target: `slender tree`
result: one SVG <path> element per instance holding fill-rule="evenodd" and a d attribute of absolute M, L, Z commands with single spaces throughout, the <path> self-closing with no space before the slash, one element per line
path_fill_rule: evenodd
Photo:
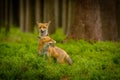
<path fill-rule="evenodd" d="M 62 5 L 62 21 L 63 33 L 66 34 L 67 34 L 68 22 L 67 24 L 68 19 L 67 21 L 68 17 L 67 15 L 69 14 L 67 10 L 68 10 L 68 1 L 67 0 L 63 0 Z"/>
<path fill-rule="evenodd" d="M 4 14 L 5 18 L 5 22 L 6 32 L 9 32 L 10 28 L 9 23 L 9 3 L 8 5 L 9 1 L 10 0 L 5 0 L 5 16 Z"/>
<path fill-rule="evenodd" d="M 64 29 L 67 29 L 63 31 L 66 31 L 66 35 L 69 35 L 70 30 L 70 26 L 72 26 L 74 18 L 75 10 L 75 1 L 71 0 L 68 0 L 68 13 L 67 17 L 68 15 L 67 20 L 67 27 Z"/>
<path fill-rule="evenodd" d="M 20 0 L 20 10 L 19 8 L 20 12 L 20 21 L 19 19 L 20 23 L 19 21 L 20 26 L 20 30 L 23 32 L 25 32 L 25 0 Z"/>
<path fill-rule="evenodd" d="M 10 27 L 13 26 L 13 0 L 9 0 L 9 25 Z"/>
<path fill-rule="evenodd" d="M 60 19 L 59 14 L 60 16 L 59 7 L 59 0 L 55 0 L 55 26 L 58 27 L 59 25 L 59 17 Z"/>
<path fill-rule="evenodd" d="M 41 22 L 42 21 L 41 16 L 41 7 L 40 3 L 41 5 L 41 0 L 36 0 L 35 3 L 35 16 L 36 22 Z"/>
<path fill-rule="evenodd" d="M 25 30 L 28 32 L 32 32 L 34 29 L 34 20 L 35 22 L 34 17 L 34 13 L 33 15 L 34 9 L 33 11 L 34 7 L 34 2 L 30 1 L 31 0 L 26 0 L 26 10 L 25 23 Z"/>
<path fill-rule="evenodd" d="M 30 4 L 30 0 L 26 0 L 26 12 L 25 21 L 26 21 L 25 25 L 25 29 L 28 33 L 30 31 L 32 26 L 31 23 L 31 13 Z"/>
<path fill-rule="evenodd" d="M 4 21 L 4 1 L 2 0 L 0 0 L 0 30 L 3 25 Z"/>
<path fill-rule="evenodd" d="M 49 34 L 55 33 L 56 28 L 55 23 L 55 14 L 54 10 L 55 12 L 54 6 L 55 8 L 55 0 L 44 0 L 44 22 L 52 21 L 51 22 L 51 23 L 49 27 Z"/>

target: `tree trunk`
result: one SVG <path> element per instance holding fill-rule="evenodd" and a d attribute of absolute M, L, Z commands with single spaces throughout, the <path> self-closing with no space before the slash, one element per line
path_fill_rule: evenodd
<path fill-rule="evenodd" d="M 30 6 L 30 0 L 26 0 L 26 15 L 25 19 L 26 21 L 25 25 L 25 29 L 28 33 L 31 29 L 31 16 L 30 9 L 31 11 Z"/>
<path fill-rule="evenodd" d="M 9 11 L 9 26 L 12 27 L 13 25 L 13 0 L 10 0 L 9 5 L 10 3 L 9 8 L 10 8 Z"/>
<path fill-rule="evenodd" d="M 63 33 L 66 34 L 67 34 L 67 27 L 68 27 L 67 22 L 68 20 L 67 21 L 68 17 L 67 15 L 70 13 L 67 13 L 68 11 L 67 12 L 68 8 L 68 1 L 67 0 L 63 0 L 62 5 L 62 23 Z"/>
<path fill-rule="evenodd" d="M 36 3 L 35 8 L 35 12 L 36 16 L 35 14 L 36 22 L 42 22 L 41 15 L 41 7 L 40 3 L 41 5 L 41 0 L 36 0 L 36 1 L 35 5 Z"/>
<path fill-rule="evenodd" d="M 120 42 L 120 14 L 119 16 L 120 12 L 120 0 L 117 0 L 117 5 L 116 3 L 117 7 L 116 6 L 117 10 L 116 8 L 117 12 L 117 20 L 118 32 L 118 39 Z"/>
<path fill-rule="evenodd" d="M 55 0 L 55 26 L 58 27 L 59 25 L 59 14 L 60 16 L 59 7 L 59 0 Z"/>
<path fill-rule="evenodd" d="M 20 0 L 20 21 L 19 19 L 20 23 L 19 22 L 20 25 L 20 30 L 23 32 L 25 32 L 25 1 L 24 0 Z"/>
<path fill-rule="evenodd" d="M 13 20 L 12 18 L 12 23 L 14 26 L 18 26 L 20 29 L 20 18 L 21 16 L 20 15 L 21 11 L 20 8 L 21 10 L 20 5 L 21 3 L 19 2 L 23 0 L 16 1 L 18 0 L 12 0 L 12 9 L 13 13 L 12 11 Z M 22 31 L 21 28 L 20 30 Z M 22 9 L 24 10 L 24 8 Z M 24 1 L 25 1 L 26 0 L 24 0 Z M 23 7 L 24 7 L 24 6 L 23 5 Z M 23 12 L 24 12 L 25 11 L 23 11 Z"/>
<path fill-rule="evenodd" d="M 28 0 L 26 0 L 26 14 L 25 21 L 26 19 L 25 28 L 26 32 L 32 32 L 34 30 L 34 26 L 33 23 L 34 25 L 33 18 L 34 20 L 33 11 L 34 3 L 32 1 Z"/>
<path fill-rule="evenodd" d="M 99 4 L 98 0 L 76 0 L 75 8 L 75 12 L 73 20 L 74 21 L 70 29 L 68 36 L 68 38 L 79 39 L 83 38 L 89 40 L 102 40 L 102 35 L 101 24 L 100 13 Z"/>
<path fill-rule="evenodd" d="M 3 26 L 4 20 L 4 1 L 2 0 L 0 0 L 0 31 Z"/>
<path fill-rule="evenodd" d="M 56 28 L 63 26 L 61 25 L 62 23 L 61 24 L 62 18 L 61 19 L 62 15 L 62 13 L 61 15 L 62 11 L 62 5 L 61 7 L 62 3 L 63 0 L 55 0 L 55 24 Z"/>
<path fill-rule="evenodd" d="M 101 17 L 102 21 L 101 19 L 102 23 L 102 27 L 104 40 L 110 40 L 114 41 L 117 40 L 118 36 L 117 26 L 116 17 L 116 0 L 100 0 L 101 12 Z"/>
<path fill-rule="evenodd" d="M 68 12 L 67 17 L 68 15 L 67 19 L 68 23 L 67 21 L 67 27 L 65 31 L 66 31 L 66 35 L 68 36 L 70 31 L 70 29 L 73 23 L 74 17 L 73 15 L 75 14 L 75 1 L 71 0 L 69 0 L 68 3 Z"/>
<path fill-rule="evenodd" d="M 9 22 L 9 0 L 5 0 L 5 22 L 6 32 L 8 33 L 10 29 Z"/>
<path fill-rule="evenodd" d="M 44 22 L 52 21 L 51 22 L 51 24 L 49 26 L 49 33 L 51 34 L 55 33 L 56 28 L 55 23 L 55 11 L 54 13 L 55 8 L 54 10 L 55 0 L 44 0 Z"/>

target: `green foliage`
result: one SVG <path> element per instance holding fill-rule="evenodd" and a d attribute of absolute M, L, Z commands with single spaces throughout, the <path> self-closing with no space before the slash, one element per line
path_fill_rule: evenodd
<path fill-rule="evenodd" d="M 9 35 L 5 35 L 2 30 L 1 34 L 0 32 L 0 80 L 14 80 L 18 79 L 19 80 L 23 79 L 28 80 L 58 80 L 62 79 L 73 80 L 116 80 L 120 79 L 120 43 L 118 42 L 108 42 L 110 41 L 102 42 L 90 43 L 86 41 L 82 40 L 77 41 L 71 40 L 65 43 L 60 43 L 65 37 L 62 33 L 60 29 L 56 32 L 57 33 L 50 36 L 57 41 L 57 44 L 56 45 L 63 49 L 69 54 L 73 61 L 73 65 L 71 66 L 70 66 L 66 64 L 58 64 L 57 62 L 53 61 L 49 63 L 48 63 L 46 58 L 42 56 L 38 56 L 37 53 L 38 40 L 37 37 L 37 32 L 33 33 L 22 33 L 17 29 L 13 28 L 9 33 Z"/>
<path fill-rule="evenodd" d="M 51 39 L 52 38 L 58 42 L 62 42 L 63 40 L 64 38 L 65 40 L 65 35 L 63 34 L 61 29 L 57 29 L 56 33 L 51 35 Z"/>

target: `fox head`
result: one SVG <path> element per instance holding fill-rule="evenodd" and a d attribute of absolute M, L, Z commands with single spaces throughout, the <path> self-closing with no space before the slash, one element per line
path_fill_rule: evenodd
<path fill-rule="evenodd" d="M 48 35 L 48 28 L 51 22 L 50 20 L 48 23 L 37 23 L 38 27 L 39 33 L 40 36 L 44 36 Z"/>
<path fill-rule="evenodd" d="M 57 42 L 48 36 L 46 36 L 42 38 L 42 42 L 43 44 L 47 43 L 50 44 L 55 43 Z"/>

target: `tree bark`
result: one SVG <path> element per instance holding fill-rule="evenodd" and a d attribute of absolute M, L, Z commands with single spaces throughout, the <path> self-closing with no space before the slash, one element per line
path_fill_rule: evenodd
<path fill-rule="evenodd" d="M 118 33 L 118 39 L 120 42 L 120 14 L 119 16 L 120 12 L 120 0 L 117 0 L 116 5 L 118 6 L 116 7 L 117 13 L 117 21 Z"/>
<path fill-rule="evenodd" d="M 26 15 L 25 19 L 26 21 L 25 25 L 25 29 L 28 33 L 31 29 L 30 30 L 31 27 L 31 20 L 30 16 L 31 18 L 30 7 L 30 0 L 26 0 Z"/>
<path fill-rule="evenodd" d="M 8 33 L 10 29 L 9 22 L 9 3 L 8 5 L 9 1 L 10 0 L 5 0 L 5 21 L 6 33 Z"/>
<path fill-rule="evenodd" d="M 36 4 L 35 7 L 35 12 L 36 16 L 35 14 L 36 22 L 42 22 L 41 15 L 41 7 L 42 9 L 41 4 L 41 0 L 36 0 L 35 3 Z"/>
<path fill-rule="evenodd" d="M 54 9 L 55 11 L 54 5 L 55 7 L 55 0 L 44 0 L 44 22 L 52 21 L 51 22 L 51 24 L 49 26 L 49 34 L 51 34 L 55 33 L 56 28 L 55 23 L 55 13 Z"/>
<path fill-rule="evenodd" d="M 2 0 L 0 0 L 0 31 L 1 29 L 4 25 L 3 26 L 4 20 L 4 1 Z"/>
<path fill-rule="evenodd" d="M 34 29 L 34 24 L 33 26 L 34 22 L 33 20 L 34 18 L 33 11 L 34 3 L 32 1 L 28 0 L 26 0 L 26 15 L 25 19 L 26 23 L 25 24 L 25 28 L 26 32 L 32 32 Z"/>
<path fill-rule="evenodd" d="M 10 7 L 9 12 L 9 26 L 12 27 L 13 25 L 13 0 L 10 0 L 9 5 L 9 9 Z"/>
<path fill-rule="evenodd" d="M 100 0 L 101 13 L 101 17 L 102 21 L 101 19 L 102 23 L 102 27 L 104 40 L 110 40 L 114 41 L 118 39 L 118 32 L 117 28 L 116 13 L 116 0 Z"/>
<path fill-rule="evenodd" d="M 59 7 L 59 0 L 55 0 L 55 7 L 54 5 L 55 9 L 55 25 L 58 29 L 59 23 L 59 14 L 60 16 Z"/>
<path fill-rule="evenodd" d="M 70 29 L 70 31 L 68 35 L 68 38 L 79 39 L 84 38 L 82 39 L 91 40 L 102 40 L 102 35 L 101 24 L 100 13 L 99 4 L 98 0 L 76 0 L 75 7 L 75 9 L 76 7 L 74 16 L 73 20 L 74 18 L 73 22 L 74 21 Z"/>
<path fill-rule="evenodd" d="M 19 19 L 20 23 L 19 21 L 20 26 L 20 30 L 23 32 L 25 32 L 25 1 L 24 0 L 20 0 L 20 21 Z"/>
<path fill-rule="evenodd" d="M 63 0 L 62 5 L 63 3 L 62 8 L 62 23 L 63 33 L 66 34 L 67 34 L 67 29 L 68 25 L 67 23 L 68 19 L 67 21 L 68 17 L 67 15 L 68 15 L 67 11 L 68 13 L 67 9 L 68 11 L 68 1 L 67 0 Z"/>
<path fill-rule="evenodd" d="M 54 5 L 55 9 L 55 24 L 56 28 L 58 28 L 62 26 L 61 23 L 62 25 L 62 13 L 61 15 L 62 11 L 62 4 L 63 0 L 55 0 L 55 7 Z"/>
<path fill-rule="evenodd" d="M 68 0 L 68 13 L 67 17 L 68 15 L 67 19 L 68 23 L 67 21 L 67 27 L 65 31 L 66 31 L 66 35 L 68 36 L 70 31 L 70 29 L 73 23 L 74 17 L 73 15 L 75 14 L 75 1 L 71 0 Z"/>

